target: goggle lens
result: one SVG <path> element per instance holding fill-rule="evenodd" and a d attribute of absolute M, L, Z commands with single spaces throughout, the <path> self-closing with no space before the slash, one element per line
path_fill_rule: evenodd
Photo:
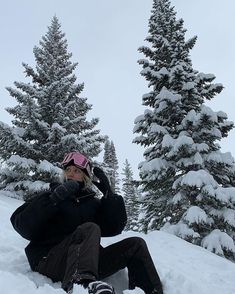
<path fill-rule="evenodd" d="M 66 165 L 71 161 L 73 160 L 74 164 L 84 169 L 86 168 L 89 162 L 89 160 L 83 155 L 77 152 L 73 152 L 66 154 L 61 164 L 65 166 Z"/>

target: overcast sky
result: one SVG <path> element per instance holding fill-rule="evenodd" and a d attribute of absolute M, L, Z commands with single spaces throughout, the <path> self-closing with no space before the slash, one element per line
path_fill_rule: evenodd
<path fill-rule="evenodd" d="M 13 86 L 13 81 L 26 81 L 23 72 L 22 62 L 34 65 L 33 48 L 45 34 L 53 16 L 57 15 L 61 23 L 63 32 L 65 32 L 69 47 L 69 51 L 73 53 L 72 61 L 79 62 L 76 73 L 79 83 L 84 82 L 85 86 L 82 96 L 87 97 L 93 108 L 88 116 L 100 118 L 99 126 L 103 135 L 108 135 L 115 145 L 120 167 L 122 170 L 124 161 L 128 157 L 136 176 L 137 174 L 137 166 L 142 159 L 143 149 L 135 144 L 130 143 L 134 137 L 132 133 L 135 117 L 143 113 L 142 95 L 149 91 L 146 81 L 140 75 L 141 67 L 137 64 L 137 60 L 143 57 L 137 50 L 143 44 L 148 31 L 148 22 L 152 5 L 152 0 L 45 0 L 38 1 L 26 0 L 0 0 L 1 5 L 0 16 L 1 39 L 0 52 L 0 121 L 10 124 L 12 117 L 5 111 L 5 107 L 13 106 L 15 101 L 4 88 L 8 86 Z M 235 121 L 235 85 L 234 81 L 235 59 L 235 20 L 234 16 L 235 6 L 235 0 L 217 0 L 171 0 L 177 12 L 177 16 L 184 18 L 184 26 L 187 30 L 187 39 L 197 34 L 198 40 L 191 54 L 194 69 L 207 73 L 212 73 L 217 77 L 216 82 L 223 83 L 225 90 L 209 104 L 214 111 L 221 110 L 227 113 L 230 120 Z M 234 130 L 220 143 L 223 151 L 230 151 L 235 157 L 235 132 Z"/>

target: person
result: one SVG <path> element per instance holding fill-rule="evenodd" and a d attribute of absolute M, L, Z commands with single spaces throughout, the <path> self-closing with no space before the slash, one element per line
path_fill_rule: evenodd
<path fill-rule="evenodd" d="M 146 293 L 163 294 L 162 285 L 146 244 L 141 237 L 130 237 L 106 247 L 100 245 L 101 237 L 110 237 L 120 234 L 124 228 L 127 220 L 125 206 L 122 196 L 115 194 L 111 189 L 108 179 L 103 170 L 96 166 L 92 170 L 91 163 L 86 156 L 77 151 L 66 154 L 62 164 L 64 172 L 63 182 L 50 184 L 50 190 L 43 192 L 21 206 L 12 214 L 11 221 L 14 228 L 21 236 L 30 241 L 29 245 L 24 249 L 32 270 L 40 273 L 50 278 L 55 282 L 61 281 L 63 289 L 68 293 L 72 293 L 74 283 L 84 286 L 92 294 L 110 294 L 115 293 L 113 287 L 102 280 L 118 271 L 128 267 L 129 289 L 140 288 Z M 92 188 L 93 184 L 102 192 L 103 198 L 99 199 Z M 97 179 L 92 182 L 92 175 Z"/>

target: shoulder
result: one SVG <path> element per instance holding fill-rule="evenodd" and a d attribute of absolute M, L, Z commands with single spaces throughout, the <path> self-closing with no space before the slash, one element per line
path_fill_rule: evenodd
<path fill-rule="evenodd" d="M 105 204 L 106 203 L 114 203 L 112 204 L 121 203 L 124 201 L 122 196 L 117 194 L 112 194 L 111 196 L 107 197 L 103 197 L 101 198 L 101 202 Z"/>

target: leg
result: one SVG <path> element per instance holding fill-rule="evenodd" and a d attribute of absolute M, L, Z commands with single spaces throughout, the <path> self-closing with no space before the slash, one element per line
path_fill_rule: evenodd
<path fill-rule="evenodd" d="M 98 275 L 98 261 L 100 241 L 100 229 L 95 223 L 85 223 L 77 228 L 73 233 L 66 238 L 59 244 L 51 249 L 47 257 L 41 260 L 37 268 L 38 272 L 51 278 L 54 282 L 58 281 L 62 281 L 62 288 L 66 290 L 70 287 L 75 279 L 77 283 L 81 283 L 85 280 L 94 281 Z"/>
<path fill-rule="evenodd" d="M 129 284 L 129 289 L 134 289 L 136 286 L 140 288 L 148 294 L 152 293 L 154 290 L 156 294 L 163 294 L 161 282 L 145 242 L 142 238 L 136 237 L 131 237 L 111 245 L 105 248 L 101 248 L 100 252 L 99 267 L 99 278 L 102 279 L 117 272 L 117 271 L 126 267 L 128 268 Z"/>

